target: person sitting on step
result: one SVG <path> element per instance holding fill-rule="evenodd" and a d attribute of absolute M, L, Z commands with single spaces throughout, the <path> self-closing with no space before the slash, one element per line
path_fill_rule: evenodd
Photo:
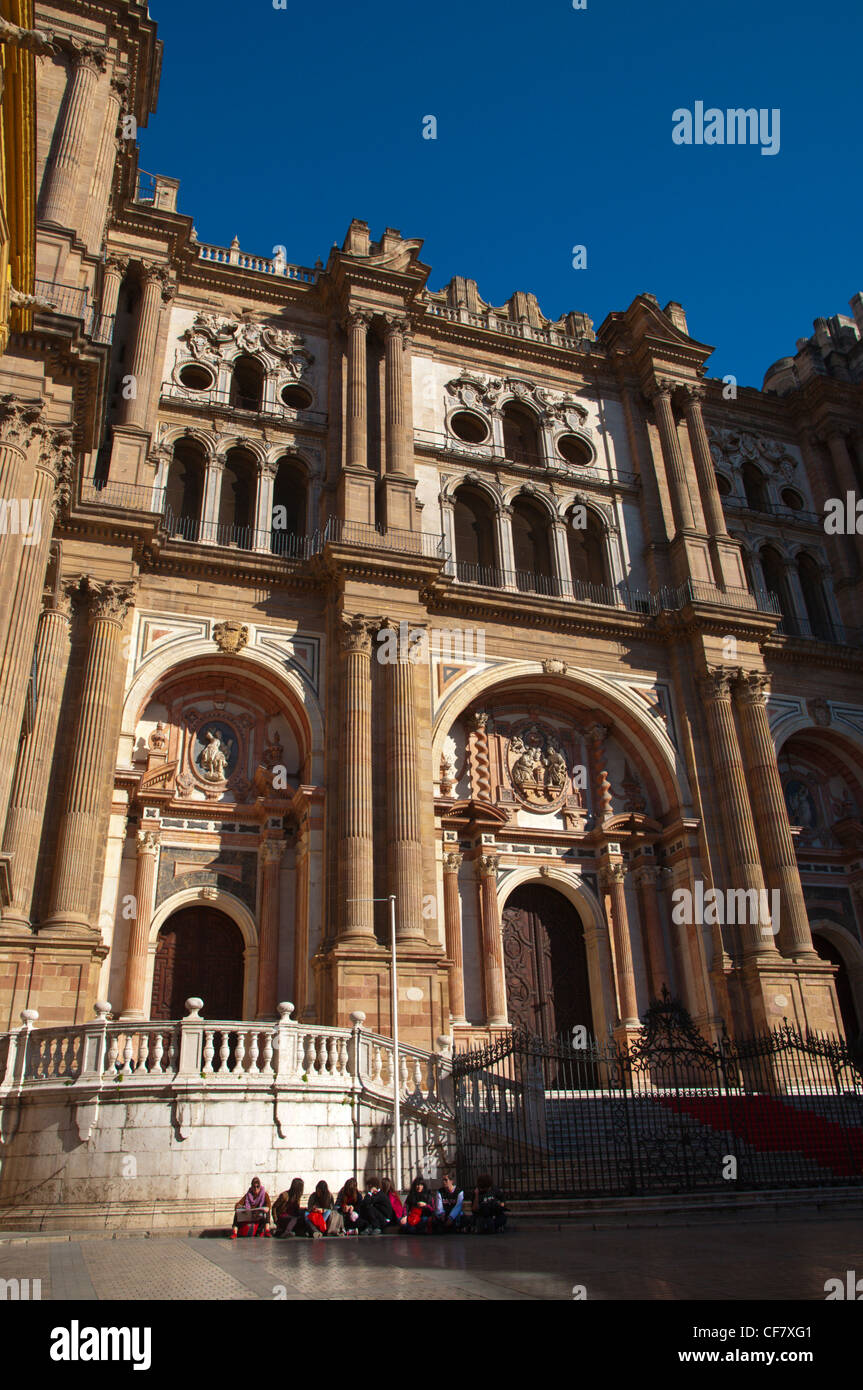
<path fill-rule="evenodd" d="M 459 1230 L 463 1222 L 464 1192 L 457 1188 L 454 1176 L 446 1173 L 442 1179 L 441 1186 L 435 1197 L 434 1212 L 434 1229 L 442 1233 L 451 1233 Z"/>
<path fill-rule="evenodd" d="M 349 1178 L 340 1191 L 336 1200 L 336 1209 L 341 1214 L 345 1230 L 347 1236 L 363 1234 L 368 1228 L 368 1221 L 360 1214 L 360 1200 L 356 1178 Z"/>
<path fill-rule="evenodd" d="M 269 1227 L 270 1199 L 259 1178 L 254 1176 L 244 1197 L 236 1204 L 230 1237 L 236 1240 L 240 1228 L 244 1235 L 270 1236 L 271 1232 Z"/>
<path fill-rule="evenodd" d="M 498 1190 L 494 1188 L 491 1176 L 487 1174 L 480 1174 L 477 1179 L 477 1185 L 474 1190 L 472 1209 L 473 1218 L 472 1229 L 478 1234 L 502 1233 L 505 1228 L 507 1217 L 506 1207 Z"/>
<path fill-rule="evenodd" d="M 428 1189 L 424 1178 L 418 1177 L 413 1180 L 406 1201 L 406 1226 L 402 1229 L 406 1232 L 421 1233 L 430 1233 L 432 1229 L 432 1222 L 434 1214 L 433 1195 Z"/>
<path fill-rule="evenodd" d="M 292 1182 L 289 1189 L 278 1196 L 273 1206 L 272 1214 L 276 1224 L 275 1236 L 281 1238 L 295 1234 L 296 1228 L 301 1221 L 303 1214 L 300 1205 L 304 1190 L 304 1183 L 302 1178 L 296 1177 Z"/>
<path fill-rule="evenodd" d="M 317 1235 L 344 1236 L 344 1225 L 341 1213 L 337 1211 L 333 1196 L 325 1180 L 320 1180 L 309 1198 L 307 1206 L 306 1221 L 308 1233 L 313 1236 Z"/>
<path fill-rule="evenodd" d="M 392 1208 L 395 1224 L 402 1228 L 406 1225 L 407 1219 L 406 1211 L 399 1194 L 395 1188 L 393 1182 L 388 1178 L 383 1178 L 381 1185 L 381 1190 L 388 1199 Z"/>
<path fill-rule="evenodd" d="M 369 1234 L 381 1234 L 393 1224 L 394 1218 L 393 1210 L 389 1198 L 382 1192 L 380 1181 L 376 1176 L 370 1176 L 367 1181 L 367 1189 L 360 1205 L 360 1214 L 368 1224 Z"/>

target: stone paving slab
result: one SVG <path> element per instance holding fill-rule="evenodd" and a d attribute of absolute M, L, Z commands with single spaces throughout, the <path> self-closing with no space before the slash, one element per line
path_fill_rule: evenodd
<path fill-rule="evenodd" d="M 42 1300 L 270 1301 L 427 1300 L 505 1301 L 572 1300 L 574 1286 L 584 1285 L 588 1300 L 824 1300 L 824 1283 L 850 1269 L 863 1272 L 863 1235 L 858 1221 L 753 1222 L 723 1222 L 690 1230 L 564 1228 L 559 1232 L 525 1229 L 495 1237 L 370 1237 L 353 1240 L 239 1240 L 157 1236 L 141 1241 L 92 1240 L 0 1248 L 0 1279 L 42 1279 Z"/>

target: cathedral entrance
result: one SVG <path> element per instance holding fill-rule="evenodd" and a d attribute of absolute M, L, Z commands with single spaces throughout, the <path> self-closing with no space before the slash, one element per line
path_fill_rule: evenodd
<path fill-rule="evenodd" d="M 838 967 L 835 982 L 837 1000 L 848 1043 L 853 1043 L 861 1032 L 861 1025 L 855 1003 L 853 990 L 846 962 L 838 947 L 822 933 L 813 930 L 812 937 L 814 946 L 820 958 Z"/>
<path fill-rule="evenodd" d="M 574 1025 L 582 1025 L 592 1034 L 593 1022 L 583 924 L 577 911 L 562 894 L 545 885 L 529 883 L 515 889 L 503 909 L 502 922 L 508 1017 L 511 1024 L 550 1040 L 562 1034 L 569 1038 Z"/>
<path fill-rule="evenodd" d="M 231 918 L 221 911 L 197 904 L 175 912 L 160 930 L 157 943 L 150 1015 L 152 1019 L 181 1019 L 186 1015 L 185 999 L 196 996 L 204 999 L 204 1017 L 215 1020 L 240 1020 L 243 1007 L 244 943 L 241 932 Z"/>

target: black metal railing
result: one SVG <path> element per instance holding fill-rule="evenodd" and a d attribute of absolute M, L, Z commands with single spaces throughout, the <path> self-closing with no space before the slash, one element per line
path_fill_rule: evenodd
<path fill-rule="evenodd" d="M 272 401 L 259 394 L 244 394 L 233 387 L 219 388 L 215 386 L 196 389 L 171 381 L 164 381 L 161 388 L 161 395 L 163 399 L 180 401 L 203 408 L 214 406 L 227 410 L 289 420 L 313 426 L 326 426 L 327 412 L 289 406 L 281 400 Z"/>
<path fill-rule="evenodd" d="M 270 553 L 285 559 L 306 560 L 321 549 L 321 538 L 318 532 L 309 535 L 299 534 L 283 529 L 260 530 L 252 526 L 233 523 L 204 521 L 198 517 L 179 515 L 168 505 L 164 508 L 163 525 L 169 539 L 243 550 Z"/>
<path fill-rule="evenodd" d="M 785 636 L 815 640 L 835 645 L 859 646 L 863 645 L 863 628 L 844 624 L 827 617 L 813 623 L 810 619 L 792 615 L 783 614 L 776 631 Z"/>
<path fill-rule="evenodd" d="M 516 1030 L 485 1048 L 457 1054 L 452 1064 L 460 1182 L 468 1189 L 484 1171 L 510 1196 L 531 1198 L 786 1186 L 821 1186 L 863 1182 L 863 1079 L 844 1041 L 818 1034 L 803 1035 L 786 1023 L 767 1034 L 747 1039 L 710 1042 L 698 1032 L 683 1007 L 665 993 L 647 1009 L 642 1032 L 631 1051 L 612 1041 L 578 1048 L 568 1037 L 547 1040 Z"/>
<path fill-rule="evenodd" d="M 365 548 L 385 550 L 431 558 L 447 559 L 448 552 L 445 538 L 434 533 L 416 532 L 398 528 L 386 528 L 376 525 L 347 521 L 332 516 L 327 522 L 322 535 L 323 543 L 346 544 Z"/>

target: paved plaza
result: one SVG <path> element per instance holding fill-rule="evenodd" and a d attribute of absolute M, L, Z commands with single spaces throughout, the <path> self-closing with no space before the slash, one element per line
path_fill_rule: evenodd
<path fill-rule="evenodd" d="M 863 1238 L 859 1219 L 764 1222 L 748 1218 L 686 1228 L 532 1229 L 526 1224 L 500 1237 L 390 1237 L 350 1239 L 230 1240 L 181 1236 L 53 1238 L 31 1236 L 26 1243 L 0 1243 L 0 1279 L 40 1279 L 42 1300 L 330 1300 L 572 1300 L 574 1286 L 585 1286 L 587 1300 L 824 1300 L 824 1282 L 853 1269 L 863 1272 Z"/>

